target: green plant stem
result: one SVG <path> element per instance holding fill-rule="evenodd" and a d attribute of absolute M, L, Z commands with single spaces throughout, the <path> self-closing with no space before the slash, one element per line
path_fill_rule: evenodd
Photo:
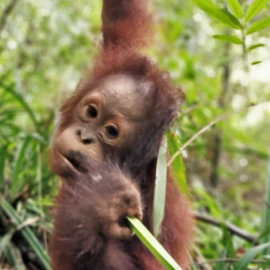
<path fill-rule="evenodd" d="M 167 270 L 183 270 L 168 253 L 163 247 L 156 239 L 147 229 L 137 218 L 132 218 L 128 217 L 127 220 L 128 220 L 133 231 L 142 242 L 157 259 Z"/>
<path fill-rule="evenodd" d="M 242 34 L 242 55 L 243 67 L 245 74 L 246 72 L 246 77 L 247 81 L 246 85 L 243 86 L 244 93 L 243 93 L 246 97 L 249 102 L 250 99 L 248 90 L 249 84 L 249 76 L 250 70 L 249 66 L 248 55 L 246 43 L 246 30 L 245 23 L 243 23 Z"/>

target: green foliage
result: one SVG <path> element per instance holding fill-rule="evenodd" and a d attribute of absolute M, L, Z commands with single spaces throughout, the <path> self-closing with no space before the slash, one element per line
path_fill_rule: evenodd
<path fill-rule="evenodd" d="M 247 49 L 250 51 L 253 50 L 257 48 L 263 47 L 266 45 L 264 44 L 256 44 L 251 46 Z"/>
<path fill-rule="evenodd" d="M 238 18 L 238 19 L 242 19 L 243 15 L 243 12 L 241 7 L 238 1 L 239 0 L 227 0 L 229 6 L 234 16 Z"/>
<path fill-rule="evenodd" d="M 3 85 L 3 89 L 12 96 L 13 96 L 15 102 L 18 102 L 21 106 L 24 111 L 28 114 L 31 120 L 32 120 L 35 127 L 38 132 L 39 130 L 39 124 L 36 119 L 35 114 L 32 109 L 25 100 L 22 96 L 14 91 L 15 86 L 13 85 Z"/>
<path fill-rule="evenodd" d="M 205 12 L 211 17 L 228 26 L 235 29 L 241 29 L 241 25 L 239 21 L 230 13 L 226 10 L 219 9 L 209 0 L 202 1 L 198 0 L 190 0 Z"/>
<path fill-rule="evenodd" d="M 51 123 L 46 124 L 42 122 L 24 97 L 15 90 L 15 85 L 10 74 L 6 74 L 0 81 L 1 108 L 0 113 L 0 127 L 2 131 L 0 137 L 0 210 L 2 207 L 0 222 L 0 257 L 5 258 L 5 262 L 16 269 L 28 269 L 22 257 L 22 251 L 26 248 L 28 248 L 34 259 L 42 269 L 50 269 L 50 264 L 48 255 L 44 246 L 44 241 L 41 241 L 40 232 L 44 233 L 50 233 L 51 229 L 51 224 L 50 217 L 42 205 L 42 196 L 53 196 L 54 190 L 51 185 L 53 179 L 51 174 L 48 169 L 47 157 L 48 134 L 47 130 Z M 35 236 L 39 230 L 38 236 Z"/>
<path fill-rule="evenodd" d="M 21 228 L 21 232 L 26 241 L 28 242 L 33 251 L 37 256 L 41 263 L 44 267 L 44 269 L 49 270 L 51 269 L 50 265 L 50 261 L 49 257 L 47 253 L 41 245 L 31 229 L 28 227 L 23 227 L 25 228 Z M 13 208 L 6 200 L 2 199 L 0 202 L 0 204 L 3 210 L 10 218 L 14 224 L 14 225 L 19 226 L 23 223 L 19 216 Z M 6 238 L 6 241 L 11 239 L 11 237 L 7 237 L 9 238 Z"/>
<path fill-rule="evenodd" d="M 166 193 L 167 170 L 166 153 L 167 155 L 167 141 L 165 137 L 164 137 L 163 141 L 160 147 L 158 156 L 156 172 L 155 190 L 154 193 L 153 214 L 153 229 L 155 237 L 158 237 L 161 231 L 161 227 L 164 216 Z"/>
<path fill-rule="evenodd" d="M 240 22 L 238 19 L 241 19 L 243 17 L 243 13 L 242 8 L 238 1 L 239 0 L 227 0 L 228 5 L 231 9 L 231 13 L 227 10 L 221 10 L 210 0 L 204 1 L 190 0 L 206 13 L 208 16 L 213 18 L 226 25 L 232 29 L 241 29 L 242 37 L 240 40 L 238 37 L 226 35 L 213 35 L 213 38 L 220 40 L 220 41 L 243 45 L 243 54 L 246 59 L 247 53 L 251 50 L 246 50 L 247 47 L 246 42 L 246 35 L 252 34 L 265 28 L 269 26 L 270 22 L 269 18 L 266 18 L 259 21 L 247 28 L 246 22 L 250 20 L 266 6 L 269 0 L 265 0 L 263 1 L 259 0 L 255 0 L 248 9 L 245 16 L 245 22 Z M 253 61 L 250 65 L 257 65 L 263 61 Z M 252 49 L 257 48 L 256 46 Z"/>
<path fill-rule="evenodd" d="M 269 6 L 268 1 L 238 1 L 226 1 L 214 0 L 210 1 L 154 0 L 156 36 L 147 53 L 156 60 L 161 68 L 169 71 L 175 83 L 182 85 L 186 96 L 178 118 L 172 127 L 173 133 L 167 134 L 169 156 L 166 162 L 192 137 L 219 116 L 227 115 L 223 121 L 209 128 L 179 154 L 168 168 L 170 175 L 176 178 L 179 190 L 191 197 L 193 210 L 221 222 L 222 226 L 213 226 L 208 223 L 197 222 L 191 261 L 192 269 L 233 270 L 240 264 L 253 269 L 266 268 L 269 263 L 269 247 L 253 249 L 255 244 L 246 241 L 228 231 L 226 224 L 231 223 L 252 235 L 262 244 L 269 242 L 269 207 L 265 200 L 269 195 L 265 177 L 268 156 L 269 134 L 269 62 L 269 33 L 268 28 Z M 80 79 L 85 68 L 90 68 L 100 35 L 100 17 L 101 1 L 39 1 L 27 0 L 17 2 L 0 33 L 0 197 L 10 205 L 20 219 L 18 226 L 1 207 L 0 222 L 0 268 L 46 270 L 46 244 L 52 228 L 52 222 L 49 214 L 59 182 L 48 169 L 48 149 L 55 125 L 59 117 L 56 112 L 64 99 L 70 96 Z M 227 40 L 215 41 L 212 36 L 227 36 L 239 39 L 241 46 Z M 11 1 L 3 0 L 0 4 L 0 10 L 4 10 Z M 22 232 L 29 228 L 31 237 L 25 237 Z M 250 252 L 248 257 L 241 259 L 241 254 Z M 261 263 L 253 262 L 253 258 L 260 259 Z M 267 209 L 261 217 L 261 208 Z M 211 179 L 216 177 L 216 187 Z M 262 63 L 252 67 L 250 63 Z"/>
<path fill-rule="evenodd" d="M 242 41 L 238 38 L 233 36 L 223 35 L 214 35 L 213 38 L 215 38 L 215 39 L 231 43 L 236 44 L 242 44 Z"/>
<path fill-rule="evenodd" d="M 261 63 L 263 61 L 255 61 L 250 64 L 252 65 L 257 65 Z"/>
<path fill-rule="evenodd" d="M 11 241 L 11 237 L 12 238 L 15 231 L 15 229 L 11 229 L 10 231 L 6 232 L 7 233 L 3 236 L 2 237 L 0 243 L 0 256 L 7 250 Z"/>
<path fill-rule="evenodd" d="M 261 243 L 265 243 L 270 242 L 270 209 L 269 205 L 270 199 L 270 159 L 269 157 L 268 165 L 266 183 L 265 202 L 263 209 L 262 219 L 262 223 L 261 234 L 262 232 L 261 239 Z M 269 247 L 264 254 L 267 255 L 270 251 Z"/>
<path fill-rule="evenodd" d="M 26 268 L 23 262 L 23 260 L 21 254 L 19 250 L 15 245 L 11 244 L 7 247 L 6 251 L 7 253 L 8 260 L 11 261 L 11 265 L 13 265 L 15 270 L 26 270 Z"/>
<path fill-rule="evenodd" d="M 236 266 L 235 270 L 243 270 L 247 269 L 247 267 L 253 258 L 265 249 L 270 247 L 270 242 L 268 243 L 259 245 L 259 246 L 254 247 L 250 249 L 242 256 L 240 260 Z"/>
<path fill-rule="evenodd" d="M 259 12 L 266 6 L 269 1 L 270 0 L 255 0 L 249 8 L 245 16 L 245 20 L 248 21 L 250 20 Z"/>
<path fill-rule="evenodd" d="M 247 34 L 251 34 L 261 30 L 269 26 L 270 26 L 270 18 L 267 18 L 263 19 L 255 23 L 247 30 Z"/>
<path fill-rule="evenodd" d="M 182 269 L 175 261 L 151 234 L 147 229 L 138 219 L 134 218 L 128 218 L 128 220 L 130 224 L 132 229 L 136 234 L 137 236 L 157 259 L 167 270 L 180 270 Z"/>
<path fill-rule="evenodd" d="M 245 21 L 241 20 L 241 40 L 235 36 L 239 36 L 239 33 L 235 33 L 234 26 L 227 24 L 228 28 L 224 32 L 227 34 L 220 34 L 212 36 L 216 39 L 229 43 L 242 45 L 243 68 L 247 74 L 246 75 L 248 78 L 249 74 L 249 68 L 246 64 L 250 58 L 252 58 L 251 52 L 256 49 L 256 51 L 265 46 L 264 44 L 258 42 L 253 45 L 249 45 L 245 35 L 256 33 L 260 30 L 262 30 L 269 26 L 268 22 L 268 18 L 262 19 L 254 23 L 248 23 L 249 20 L 264 9 L 268 1 L 257 1 L 255 0 L 247 10 L 245 14 Z M 226 262 L 226 256 L 227 257 L 235 258 L 237 247 L 235 239 L 231 235 L 226 232 L 226 227 L 225 225 L 223 239 L 217 240 L 221 242 L 215 244 L 217 250 L 221 251 L 219 257 L 225 259 L 221 262 L 217 263 L 214 269 L 245 269 L 251 262 L 254 257 L 259 255 L 262 250 L 259 246 L 254 248 L 252 246 L 240 260 L 238 264 Z M 215 202 L 209 198 L 208 193 L 203 190 L 205 189 L 198 189 L 195 194 L 196 198 L 200 200 L 199 209 L 206 209 L 209 214 L 214 217 L 216 216 L 220 218 L 220 207 L 217 208 Z M 210 13 L 213 10 L 220 7 L 220 2 L 215 3 L 211 1 L 202 2 L 196 1 L 192 1 L 198 6 L 207 14 L 209 18 L 213 18 Z M 233 16 L 239 19 L 243 17 L 242 11 L 247 9 L 241 7 L 238 1 L 227 1 Z M 223 150 L 227 141 L 230 145 L 234 136 L 230 130 L 230 134 L 226 139 L 224 135 L 228 132 L 220 127 L 219 132 L 213 135 L 220 139 L 220 132 L 223 134 Z M 265 224 L 262 239 L 266 242 L 269 236 L 269 232 Z M 237 190 L 234 194 L 236 200 L 236 204 L 246 204 L 246 202 L 241 202 Z M 221 65 L 227 67 L 233 66 L 234 61 L 228 60 Z M 214 247 L 212 246 L 207 248 L 207 256 L 213 256 L 213 251 L 208 250 Z M 231 55 L 228 48 L 232 49 L 232 45 L 226 45 L 225 52 L 229 55 Z M 251 65 L 259 65 L 262 61 L 250 61 Z M 223 111 L 229 108 L 223 103 L 219 103 Z M 230 178 L 235 173 L 227 171 L 226 175 Z M 243 226 L 243 224 L 235 219 L 236 224 Z M 223 99 L 225 95 L 224 92 L 218 97 Z M 220 31 L 221 27 L 215 27 L 215 31 Z M 216 148 L 212 148 L 210 145 L 205 148 L 210 147 L 214 152 Z M 265 209 L 269 209 L 266 202 Z M 216 143 L 210 139 L 210 143 Z M 200 232 L 200 238 L 202 238 L 202 232 Z M 227 99 L 231 97 L 226 94 Z M 214 158 L 212 162 L 212 164 L 215 164 Z M 232 215 L 226 213 L 227 217 Z M 226 76 L 222 79 L 226 81 Z M 248 92 L 246 88 L 242 90 Z M 266 220 L 265 215 L 262 220 Z M 266 254 L 269 249 L 265 249 Z M 234 34 L 229 36 L 227 33 Z M 255 42 L 258 40 L 252 38 Z M 248 135 L 252 138 L 252 134 Z M 245 140 L 243 136 L 241 140 Z M 194 149 L 198 149 L 195 145 Z M 217 146 L 217 150 L 221 146 Z M 222 170 L 218 174 L 222 174 Z M 193 114 L 193 121 L 194 119 L 194 112 Z"/>
<path fill-rule="evenodd" d="M 188 188 L 186 178 L 186 171 L 182 156 L 181 154 L 178 154 L 174 159 L 172 163 L 172 170 L 170 170 L 172 176 L 177 182 L 179 189 L 183 194 L 187 194 L 188 192 Z M 169 154 L 171 158 L 180 150 L 180 144 L 178 136 L 170 131 L 168 131 L 166 135 L 168 146 Z"/>
<path fill-rule="evenodd" d="M 7 153 L 8 147 L 6 144 L 5 146 L 1 148 L 0 159 L 0 189 L 4 188 L 3 187 L 4 179 L 4 175 L 5 161 L 7 157 Z"/>

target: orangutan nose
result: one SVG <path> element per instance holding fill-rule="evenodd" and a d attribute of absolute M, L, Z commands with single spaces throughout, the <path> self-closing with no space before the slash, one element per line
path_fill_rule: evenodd
<path fill-rule="evenodd" d="M 81 141 L 84 145 L 86 145 L 91 144 L 95 142 L 95 137 L 93 133 L 87 129 L 83 129 L 83 128 L 79 130 L 78 130 L 77 134 L 78 134 Z"/>

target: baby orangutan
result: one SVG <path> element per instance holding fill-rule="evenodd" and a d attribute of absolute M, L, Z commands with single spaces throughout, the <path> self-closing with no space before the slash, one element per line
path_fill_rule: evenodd
<path fill-rule="evenodd" d="M 62 116 L 60 125 L 54 139 L 51 154 L 51 167 L 63 180 L 57 197 L 54 218 L 54 229 L 50 244 L 53 270 L 159 270 L 164 269 L 156 259 L 132 233 L 125 220 L 126 216 L 135 217 L 141 220 L 148 229 L 152 232 L 152 213 L 157 157 L 159 148 L 165 132 L 177 114 L 182 92 L 172 84 L 168 73 L 159 70 L 153 62 L 138 52 L 139 48 L 146 43 L 151 21 L 143 0 L 104 0 L 102 16 L 103 22 L 103 46 L 97 58 L 92 72 L 78 88 L 75 93 L 62 107 L 61 112 Z M 191 241 L 192 229 L 192 217 L 187 203 L 176 187 L 173 180 L 167 176 L 165 217 L 162 226 L 162 231 L 158 239 L 165 248 L 184 270 L 188 267 L 188 249 Z"/>

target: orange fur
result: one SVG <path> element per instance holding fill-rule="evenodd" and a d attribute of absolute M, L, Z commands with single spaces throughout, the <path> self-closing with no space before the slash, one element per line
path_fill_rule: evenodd
<path fill-rule="evenodd" d="M 103 41 L 100 51 L 94 60 L 94 68 L 78 88 L 73 96 L 63 105 L 61 110 L 62 116 L 60 130 L 66 128 L 71 122 L 74 116 L 74 108 L 85 95 L 103 78 L 111 74 L 126 74 L 141 78 L 153 85 L 152 111 L 145 123 L 141 125 L 140 133 L 137 140 L 128 155 L 125 168 L 118 167 L 113 164 L 112 169 L 116 174 L 121 175 L 128 172 L 139 187 L 144 208 L 143 212 L 144 216 L 143 221 L 147 228 L 152 232 L 152 212 L 155 178 L 155 173 L 158 150 L 164 133 L 177 114 L 183 94 L 181 88 L 174 86 L 168 73 L 164 71 L 160 71 L 155 63 L 138 52 L 141 47 L 146 46 L 151 36 L 151 15 L 147 12 L 145 0 L 103 0 L 102 22 Z M 126 240 L 119 240 L 107 239 L 97 233 L 95 222 L 96 218 L 93 212 L 106 196 L 97 196 L 91 182 L 91 176 L 87 175 L 82 176 L 72 175 L 68 181 L 64 181 L 56 201 L 55 220 L 55 227 L 51 242 L 51 250 L 54 270 L 118 270 L 122 269 L 131 270 L 159 270 L 164 269 L 136 237 Z M 188 269 L 188 251 L 192 238 L 193 225 L 191 212 L 186 198 L 180 194 L 173 181 L 168 176 L 165 215 L 159 240 L 162 244 L 183 269 Z M 101 167 L 96 166 L 91 169 L 95 172 L 103 172 L 105 179 L 108 164 L 104 163 Z M 104 186 L 101 191 L 108 192 L 108 186 Z M 76 184 L 69 186 L 71 182 Z"/>

